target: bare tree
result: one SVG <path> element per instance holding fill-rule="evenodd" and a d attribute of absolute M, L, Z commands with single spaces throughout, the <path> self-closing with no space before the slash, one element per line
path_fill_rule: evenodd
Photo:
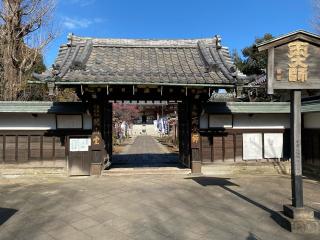
<path fill-rule="evenodd" d="M 55 0 L 1 0 L 0 19 L 0 41 L 2 54 L 3 74 L 0 87 L 0 98 L 3 100 L 17 100 L 20 92 L 25 85 L 24 75 L 36 62 L 43 50 L 54 37 L 55 35 L 52 26 L 52 14 L 55 7 Z"/>

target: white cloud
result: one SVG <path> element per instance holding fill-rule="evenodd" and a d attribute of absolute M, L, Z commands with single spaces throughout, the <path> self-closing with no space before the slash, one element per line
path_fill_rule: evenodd
<path fill-rule="evenodd" d="M 63 23 L 64 27 L 65 27 L 70 30 L 82 28 L 88 28 L 90 25 L 95 24 L 101 23 L 105 21 L 104 20 L 100 18 L 89 19 L 85 18 L 77 18 L 63 17 Z"/>
<path fill-rule="evenodd" d="M 79 6 L 81 7 L 85 7 L 91 5 L 95 3 L 95 0 L 69 0 L 70 5 L 71 4 L 74 4 Z"/>

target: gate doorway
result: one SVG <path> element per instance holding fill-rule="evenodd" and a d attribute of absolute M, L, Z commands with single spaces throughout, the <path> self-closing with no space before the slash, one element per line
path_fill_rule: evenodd
<path fill-rule="evenodd" d="M 158 169 L 169 169 L 174 170 L 188 168 L 179 161 L 178 121 L 177 103 L 159 102 L 146 101 L 142 103 L 113 103 L 113 149 L 111 171 L 115 169 L 127 169 L 148 168 L 153 170 Z"/>

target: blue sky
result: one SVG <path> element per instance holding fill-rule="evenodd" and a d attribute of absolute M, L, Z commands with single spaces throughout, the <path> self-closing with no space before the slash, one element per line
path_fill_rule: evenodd
<path fill-rule="evenodd" d="M 55 21 L 59 31 L 59 35 L 48 47 L 44 54 L 46 66 L 50 66 L 53 63 L 58 51 L 59 45 L 67 42 L 67 34 L 71 32 L 77 35 L 82 36 L 116 38 L 193 38 L 212 37 L 217 34 L 222 35 L 222 44 L 230 48 L 230 50 L 236 49 L 239 51 L 253 42 L 256 37 L 262 36 L 266 33 L 271 33 L 275 36 L 299 29 L 310 31 L 314 32 L 312 0 L 226 0 L 222 1 L 210 0 L 64 0 L 58 0 L 55 15 Z"/>

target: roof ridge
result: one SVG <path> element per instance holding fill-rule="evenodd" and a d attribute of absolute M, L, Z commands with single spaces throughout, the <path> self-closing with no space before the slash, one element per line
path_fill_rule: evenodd
<path fill-rule="evenodd" d="M 142 38 L 138 39 L 132 38 L 102 38 L 88 37 L 84 37 L 76 36 L 72 34 L 69 34 L 68 37 L 69 44 L 73 45 L 74 44 L 78 45 L 79 44 L 85 44 L 88 40 L 92 41 L 93 45 L 114 45 L 137 46 L 143 46 L 147 47 L 152 46 L 171 46 L 175 45 L 180 46 L 196 46 L 197 42 L 200 41 L 204 41 L 208 43 L 212 43 L 213 45 L 215 37 L 207 38 L 201 38 L 179 39 L 154 39 Z"/>
<path fill-rule="evenodd" d="M 68 38 L 72 37 L 74 39 L 91 40 L 95 39 L 100 40 L 114 40 L 112 39 L 119 40 L 144 40 L 149 41 L 149 40 L 153 41 L 172 40 L 207 40 L 214 40 L 215 36 L 211 37 L 190 38 L 111 38 L 93 37 L 86 37 L 78 36 L 73 34 L 69 34 L 68 37 Z"/>

